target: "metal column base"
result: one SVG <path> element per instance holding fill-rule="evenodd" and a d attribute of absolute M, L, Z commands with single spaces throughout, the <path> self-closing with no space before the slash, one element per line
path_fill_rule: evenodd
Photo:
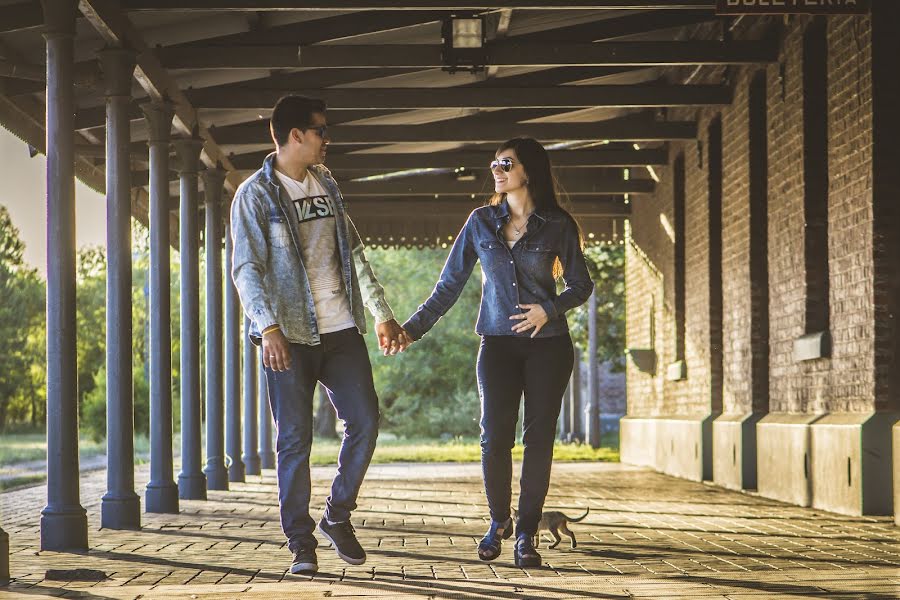
<path fill-rule="evenodd" d="M 85 508 L 77 506 L 69 510 L 52 512 L 47 508 L 43 509 L 40 524 L 40 532 L 41 550 L 57 551 L 78 550 L 88 550 L 87 520 Z"/>
<path fill-rule="evenodd" d="M 206 488 L 209 490 L 228 490 L 229 475 L 227 470 L 220 459 L 215 461 L 208 461 L 203 471 L 206 477 Z"/>
<path fill-rule="evenodd" d="M 228 478 L 230 482 L 245 482 L 245 468 L 243 462 L 239 461 L 235 461 L 229 468 L 228 471 Z"/>
<path fill-rule="evenodd" d="M 259 456 L 251 456 L 243 459 L 245 466 L 245 475 L 261 475 L 261 462 Z"/>
<path fill-rule="evenodd" d="M 7 533 L 0 528 L 0 585 L 4 585 L 8 583 L 10 578 L 9 559 L 9 538 Z"/>
<path fill-rule="evenodd" d="M 159 485 L 151 483 L 147 485 L 145 498 L 146 512 L 151 513 L 160 513 L 179 514 L 179 491 L 177 486 L 173 482 L 166 484 Z"/>
<path fill-rule="evenodd" d="M 179 498 L 184 499 L 207 500 L 207 481 L 205 475 L 179 475 L 178 480 L 178 488 Z"/>
<path fill-rule="evenodd" d="M 140 499 L 138 495 L 133 493 L 116 497 L 109 494 L 104 495 L 101 501 L 101 527 L 110 529 L 123 530 L 141 530 L 141 515 Z"/>
<path fill-rule="evenodd" d="M 260 453 L 260 463 L 262 468 L 269 469 L 274 469 L 276 466 L 275 454 L 271 451 Z"/>

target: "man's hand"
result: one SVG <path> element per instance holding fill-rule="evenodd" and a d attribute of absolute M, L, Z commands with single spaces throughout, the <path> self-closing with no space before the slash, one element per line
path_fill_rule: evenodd
<path fill-rule="evenodd" d="M 375 327 L 379 342 L 379 347 L 383 350 L 384 356 L 393 355 L 403 351 L 412 343 L 412 339 L 408 335 L 404 329 L 398 324 L 396 320 L 392 319 L 391 320 L 380 323 Z"/>
<path fill-rule="evenodd" d="M 526 313 L 519 314 L 515 314 L 509 317 L 512 320 L 522 320 L 513 326 L 512 330 L 517 333 L 523 332 L 533 328 L 535 328 L 530 337 L 534 338 L 549 319 L 544 309 L 538 304 L 520 304 L 519 308 L 528 310 Z"/>
<path fill-rule="evenodd" d="M 263 334 L 262 341 L 263 364 L 268 368 L 274 371 L 285 371 L 290 369 L 291 363 L 290 349 L 289 342 L 279 327 Z"/>

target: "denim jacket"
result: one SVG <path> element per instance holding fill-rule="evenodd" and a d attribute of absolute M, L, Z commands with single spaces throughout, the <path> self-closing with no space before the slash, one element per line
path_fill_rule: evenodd
<path fill-rule="evenodd" d="M 234 242 L 232 276 L 245 312 L 250 320 L 250 337 L 258 342 L 262 331 L 276 323 L 290 342 L 314 345 L 320 343 L 314 301 L 300 252 L 296 213 L 289 208 L 289 197 L 280 188 L 275 170 L 273 153 L 266 157 L 262 167 L 239 186 L 231 206 L 231 234 Z M 308 173 L 320 182 L 334 204 L 341 273 L 355 323 L 361 335 L 367 331 L 363 306 L 367 307 L 379 323 L 395 318 L 384 297 L 384 290 L 377 280 L 366 258 L 358 232 L 349 217 L 338 187 L 330 172 L 322 164 L 309 167 Z"/>
<path fill-rule="evenodd" d="M 536 211 L 528 218 L 526 234 L 510 249 L 500 231 L 510 218 L 508 203 L 504 200 L 501 204 L 482 207 L 473 211 L 455 241 L 432 294 L 403 326 L 414 339 L 422 337 L 455 304 L 478 259 L 482 270 L 482 297 L 475 332 L 481 335 L 496 336 L 531 336 L 531 330 L 517 334 L 510 328 L 521 321 L 509 320 L 510 315 L 526 312 L 518 307 L 522 304 L 540 304 L 550 319 L 535 337 L 561 336 L 569 331 L 564 312 L 585 303 L 593 289 L 574 220 L 564 212 L 554 210 Z M 558 296 L 552 269 L 557 256 L 563 265 L 565 288 Z"/>

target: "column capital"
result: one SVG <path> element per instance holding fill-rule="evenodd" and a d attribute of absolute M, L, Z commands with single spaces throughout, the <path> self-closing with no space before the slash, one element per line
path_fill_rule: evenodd
<path fill-rule="evenodd" d="M 195 138 L 180 138 L 173 140 L 173 144 L 178 160 L 178 168 L 179 174 L 196 174 L 199 170 L 199 158 L 205 142 L 201 139 Z"/>
<path fill-rule="evenodd" d="M 221 168 L 217 168 L 207 169 L 201 172 L 201 176 L 204 188 L 205 202 L 208 206 L 211 202 L 222 203 L 223 188 L 225 179 L 227 172 Z"/>
<path fill-rule="evenodd" d="M 68 36 L 74 37 L 75 33 L 75 23 L 78 12 L 78 0 L 41 0 L 45 23 L 43 33 L 45 38 Z"/>
<path fill-rule="evenodd" d="M 98 53 L 102 70 L 106 97 L 131 97 L 131 83 L 136 64 L 136 52 L 128 48 L 116 47 L 108 47 Z"/>
<path fill-rule="evenodd" d="M 170 139 L 170 134 L 174 112 L 174 105 L 168 101 L 156 101 L 139 105 L 147 122 L 149 134 L 148 144 L 161 143 L 168 143 Z"/>

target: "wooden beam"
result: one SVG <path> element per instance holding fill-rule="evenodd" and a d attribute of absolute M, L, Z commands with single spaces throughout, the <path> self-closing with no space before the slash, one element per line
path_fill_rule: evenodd
<path fill-rule="evenodd" d="M 367 181 L 363 182 L 347 181 L 340 184 L 342 195 L 349 198 L 359 196 L 372 196 L 383 198 L 430 195 L 473 196 L 477 197 L 493 193 L 493 180 L 483 171 L 482 176 L 474 181 L 457 181 L 449 175 L 421 176 L 383 181 Z M 568 174 L 558 179 L 568 196 L 637 194 L 654 193 L 655 183 L 651 180 L 633 179 L 627 180 L 608 177 L 598 178 L 582 175 Z"/>
<path fill-rule="evenodd" d="M 227 157 L 221 151 L 207 129 L 198 122 L 196 111 L 165 69 L 161 65 L 136 28 L 122 11 L 120 3 L 113 0 L 80 0 L 79 9 L 106 42 L 112 45 L 121 45 L 135 49 L 138 57 L 135 77 L 143 89 L 154 99 L 168 98 L 175 106 L 175 125 L 182 135 L 191 135 L 195 131 L 205 142 L 202 159 L 207 166 L 214 166 L 219 162 L 227 171 L 233 171 L 233 167 Z M 232 193 L 239 182 L 230 179 L 227 185 Z"/>
<path fill-rule="evenodd" d="M 31 1 L 3 6 L 0 10 L 0 34 L 42 27 L 44 24 L 43 10 L 39 1 Z"/>
<path fill-rule="evenodd" d="M 326 167 L 336 171 L 370 171 L 377 170 L 381 172 L 428 168 L 451 168 L 484 169 L 493 157 L 493 152 L 459 151 L 461 152 L 438 152 L 391 154 L 374 154 L 370 153 L 356 154 L 330 154 L 326 161 Z M 664 148 L 654 149 L 630 150 L 631 149 L 559 150 L 550 152 L 553 167 L 578 168 L 621 167 L 655 165 L 666 165 L 668 161 L 668 150 Z M 250 170 L 259 168 L 268 152 L 236 156 L 231 159 L 236 169 L 243 170 Z"/>
<path fill-rule="evenodd" d="M 305 93 L 322 99 L 327 103 L 329 110 L 356 109 L 483 108 L 554 108 L 621 107 L 704 106 L 732 104 L 732 93 L 729 87 L 721 85 L 666 85 L 643 84 L 635 85 L 575 86 L 519 88 L 449 88 L 357 89 L 307 89 Z M 280 97 L 292 90 L 280 89 L 262 90 L 231 87 L 226 95 L 215 89 L 186 90 L 185 95 L 194 105 L 201 108 L 258 109 L 271 108 Z"/>
<path fill-rule="evenodd" d="M 501 40 L 487 46 L 487 65 L 502 67 L 609 66 L 636 66 L 733 65 L 769 63 L 777 60 L 777 45 L 774 40 L 721 42 L 717 41 L 559 43 L 549 46 L 545 43 Z M 192 45 L 187 48 L 162 48 L 157 51 L 164 66 L 173 69 L 211 69 L 234 68 L 260 69 L 295 68 L 442 68 L 441 45 L 332 45 L 300 46 L 293 44 L 257 46 L 215 44 L 211 45 Z"/>
<path fill-rule="evenodd" d="M 531 136 L 545 143 L 581 140 L 588 141 L 625 141 L 629 142 L 683 140 L 696 139 L 696 123 L 692 121 L 675 121 L 663 122 L 629 119 L 618 119 L 613 121 L 592 123 L 541 123 L 535 124 L 508 122 L 499 122 L 465 126 L 451 121 L 422 125 L 397 126 L 351 125 L 334 127 L 330 132 L 332 145 L 353 144 L 374 144 L 440 142 L 457 143 L 499 143 L 519 135 Z M 217 130 L 216 136 L 220 144 L 227 145 L 256 144 L 265 143 L 271 141 L 256 128 L 251 132 L 229 128 L 229 133 Z"/>
<path fill-rule="evenodd" d="M 397 11 L 395 12 L 357 12 L 264 28 L 246 32 L 230 34 L 202 42 L 189 42 L 169 46 L 156 50 L 178 55 L 184 52 L 190 53 L 191 48 L 212 43 L 225 46 L 287 44 L 297 46 L 339 40 L 437 21 L 447 15 L 443 11 Z M 298 6 L 297 10 L 304 10 L 304 7 Z"/>
<path fill-rule="evenodd" d="M 395 217 L 408 218 L 412 214 L 419 214 L 431 217 L 464 217 L 472 210 L 484 204 L 488 196 L 481 194 L 476 200 L 435 198 L 431 196 L 422 196 L 397 199 L 367 199 L 363 198 L 353 199 L 348 207 L 348 212 L 354 220 L 379 217 Z M 616 217 L 630 214 L 629 206 L 619 198 L 604 196 L 582 196 L 569 203 L 572 213 L 580 217 Z"/>
<path fill-rule="evenodd" d="M 339 10 L 442 10 L 447 11 L 470 10 L 492 10 L 510 8 L 525 10 L 645 10 L 715 9 L 715 0 L 596 0 L 579 2 L 571 0 L 497 0 L 493 2 L 474 3 L 470 2 L 449 3 L 445 0 L 419 0 L 399 5 L 393 2 L 370 0 L 317 0 L 303 2 L 302 9 L 330 11 Z M 294 11 L 299 9 L 296 0 L 124 0 L 121 4 L 125 11 L 170 11 L 185 12 L 218 10 L 251 12 L 268 11 Z"/>

